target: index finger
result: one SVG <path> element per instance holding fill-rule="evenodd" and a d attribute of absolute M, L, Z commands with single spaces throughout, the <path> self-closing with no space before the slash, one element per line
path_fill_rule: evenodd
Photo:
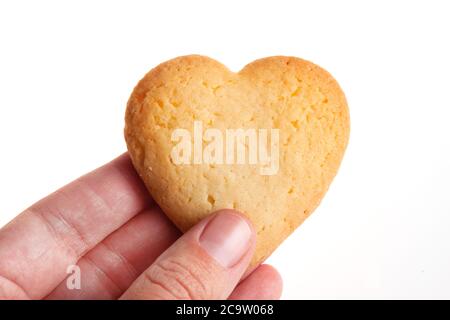
<path fill-rule="evenodd" d="M 109 163 L 74 181 L 33 205 L 0 230 L 0 297 L 40 298 L 46 295 L 65 278 L 67 268 L 112 232 L 121 226 L 151 203 L 151 199 L 135 171 L 128 155 L 124 154 Z"/>

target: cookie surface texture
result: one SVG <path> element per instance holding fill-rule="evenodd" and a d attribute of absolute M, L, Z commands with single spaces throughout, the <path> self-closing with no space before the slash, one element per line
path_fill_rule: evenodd
<path fill-rule="evenodd" d="M 125 120 L 125 139 L 134 166 L 154 199 L 176 226 L 184 232 L 207 215 L 219 209 L 230 208 L 240 211 L 251 220 L 257 233 L 256 251 L 251 264 L 260 263 L 316 209 L 337 172 L 347 145 L 350 129 L 348 108 L 344 94 L 338 84 L 328 72 L 310 62 L 298 58 L 280 56 L 264 58 L 250 63 L 237 73 L 232 72 L 220 63 L 208 57 L 193 55 L 176 58 L 163 63 L 148 72 L 135 88 L 128 102 Z"/>

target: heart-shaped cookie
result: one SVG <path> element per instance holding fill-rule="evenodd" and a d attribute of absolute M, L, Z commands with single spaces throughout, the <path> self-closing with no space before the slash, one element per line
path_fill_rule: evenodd
<path fill-rule="evenodd" d="M 252 265 L 260 263 L 297 227 L 310 215 L 320 202 L 337 172 L 349 138 L 349 115 L 345 97 L 338 84 L 329 73 L 310 62 L 294 57 L 269 57 L 250 63 L 237 73 L 233 73 L 220 63 L 207 57 L 194 55 L 175 58 L 154 68 L 138 83 L 129 100 L 126 113 L 125 137 L 132 162 L 154 199 L 173 222 L 184 232 L 211 212 L 224 208 L 236 209 L 250 218 L 257 232 L 257 243 Z"/>

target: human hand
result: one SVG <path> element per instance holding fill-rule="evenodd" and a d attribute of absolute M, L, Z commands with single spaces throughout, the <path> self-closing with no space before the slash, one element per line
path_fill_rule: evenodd
<path fill-rule="evenodd" d="M 33 205 L 0 230 L 0 299 L 241 299 L 279 299 L 281 292 L 281 279 L 276 270 L 267 265 L 261 265 L 249 274 L 246 270 L 254 251 L 255 235 L 249 222 L 239 213 L 229 210 L 222 210 L 204 219 L 182 236 L 150 197 L 135 171 L 127 154 L 125 154 L 102 167 L 80 178 Z M 81 289 L 69 289 L 66 284 L 67 268 L 72 265 L 80 267 Z"/>

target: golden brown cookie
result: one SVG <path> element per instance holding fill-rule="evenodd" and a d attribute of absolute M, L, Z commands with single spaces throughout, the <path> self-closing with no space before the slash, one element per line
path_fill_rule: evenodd
<path fill-rule="evenodd" d="M 134 165 L 154 199 L 168 216 L 184 232 L 208 214 L 222 208 L 236 209 L 249 217 L 257 231 L 257 246 L 252 266 L 262 261 L 297 227 L 313 212 L 320 202 L 337 172 L 349 138 L 349 116 L 345 96 L 338 84 L 329 73 L 312 63 L 298 58 L 278 56 L 261 59 L 250 63 L 237 73 L 233 73 L 217 61 L 203 56 L 194 55 L 180 57 L 163 63 L 150 71 L 136 86 L 128 102 L 126 113 L 125 139 Z"/>

